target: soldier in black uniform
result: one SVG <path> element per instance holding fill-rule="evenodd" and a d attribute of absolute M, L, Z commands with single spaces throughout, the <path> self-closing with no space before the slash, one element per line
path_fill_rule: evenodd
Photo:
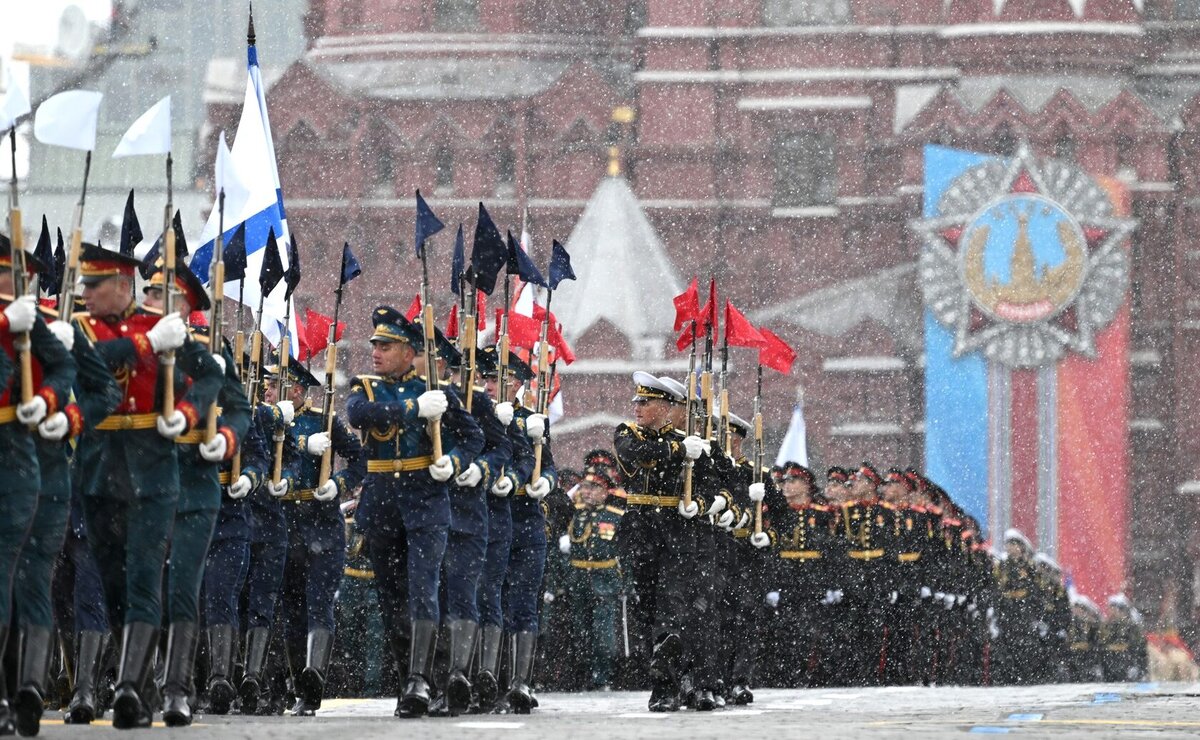
<path fill-rule="evenodd" d="M 1109 616 L 1100 627 L 1099 639 L 1104 680 L 1111 682 L 1140 681 L 1147 675 L 1148 663 L 1148 653 L 1146 637 L 1142 628 L 1140 616 L 1124 594 L 1119 593 L 1108 597 Z"/>
<path fill-rule="evenodd" d="M 1010 529 L 1004 533 L 1005 555 L 996 565 L 997 598 L 996 614 L 999 637 L 994 643 L 996 650 L 994 684 L 1028 683 L 1030 679 L 1038 643 L 1037 623 L 1041 610 L 1038 602 L 1032 544 L 1019 530 Z"/>
<path fill-rule="evenodd" d="M 680 680 L 684 666 L 685 643 L 693 656 L 706 648 L 701 634 L 703 614 L 694 605 L 698 582 L 704 575 L 696 573 L 699 537 L 695 528 L 702 526 L 697 520 L 710 503 L 695 489 L 689 506 L 681 497 L 685 467 L 709 452 L 710 444 L 696 436 L 681 436 L 671 422 L 672 406 L 685 404 L 685 399 L 674 395 L 658 378 L 640 371 L 633 376 L 637 391 L 633 400 L 636 421 L 618 426 L 613 442 L 623 477 L 628 481 L 627 510 L 618 535 L 619 560 L 627 565 L 626 576 L 634 595 L 630 610 L 631 643 L 636 643 L 642 659 L 650 656 L 652 688 L 649 709 L 656 712 L 679 710 Z"/>
<path fill-rule="evenodd" d="M 1098 607 L 1087 597 L 1080 595 L 1072 595 L 1072 619 L 1068 630 L 1067 651 L 1067 668 L 1070 681 L 1080 683 L 1098 682 L 1104 680 L 1100 662 L 1100 649 L 1099 642 L 1102 617 Z"/>
<path fill-rule="evenodd" d="M 882 680 L 886 660 L 885 625 L 891 605 L 891 592 L 887 586 L 893 581 L 895 570 L 885 557 L 888 539 L 893 529 L 892 512 L 880 505 L 877 488 L 884 482 L 871 464 L 864 462 L 849 482 L 851 500 L 841 505 L 839 527 L 846 542 L 844 566 L 847 570 L 843 589 L 849 623 L 854 637 L 846 655 L 852 681 L 861 685 L 876 685 Z"/>

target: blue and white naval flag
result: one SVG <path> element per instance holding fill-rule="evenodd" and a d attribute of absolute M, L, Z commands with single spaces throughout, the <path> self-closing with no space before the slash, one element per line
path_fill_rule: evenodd
<path fill-rule="evenodd" d="M 776 458 L 775 465 L 781 465 L 787 462 L 795 462 L 808 467 L 808 461 L 806 425 L 804 414 L 804 401 L 802 388 L 798 393 L 790 423 L 784 439 Z"/>
<path fill-rule="evenodd" d="M 241 224 L 245 224 L 246 277 L 243 294 L 237 281 L 226 282 L 225 294 L 257 311 L 260 296 L 257 278 L 261 268 L 269 234 L 274 231 L 285 269 L 291 237 L 288 227 L 262 80 L 255 46 L 251 43 L 248 47 L 248 77 L 242 112 L 235 140 L 227 159 L 221 162 L 221 179 L 230 180 L 231 169 L 236 171 L 236 177 L 226 185 L 224 237 L 227 242 Z M 278 345 L 279 329 L 286 312 L 286 286 L 281 282 L 265 297 L 260 325 L 270 341 Z M 218 210 L 215 202 L 201 235 L 200 244 L 190 265 L 193 272 L 207 282 L 218 224 Z M 289 331 L 293 356 L 299 358 L 296 312 L 292 310 Z M 217 182 L 217 196 L 223 183 Z"/>

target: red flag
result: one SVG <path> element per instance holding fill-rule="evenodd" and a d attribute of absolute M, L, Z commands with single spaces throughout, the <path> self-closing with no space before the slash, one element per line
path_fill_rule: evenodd
<path fill-rule="evenodd" d="M 298 346 L 297 349 L 297 358 L 303 361 L 309 361 L 315 352 L 311 347 L 308 335 L 309 329 L 298 312 L 295 318 L 297 327 L 296 336 Z"/>
<path fill-rule="evenodd" d="M 768 329 L 763 328 L 758 331 L 767 342 L 766 346 L 759 348 L 759 363 L 784 374 L 790 374 L 796 355 L 795 351 L 781 339 Z"/>
<path fill-rule="evenodd" d="M 452 339 L 457 339 L 459 335 L 458 305 L 454 303 L 449 316 L 445 332 L 446 337 Z"/>
<path fill-rule="evenodd" d="M 767 345 L 767 340 L 745 317 L 728 299 L 725 306 L 725 340 L 728 345 L 745 347 L 762 348 Z"/>
<path fill-rule="evenodd" d="M 701 325 L 701 329 L 706 330 L 711 327 L 714 338 L 718 335 L 718 321 L 717 314 L 718 308 L 715 278 L 710 280 L 710 287 L 708 300 L 700 310 L 698 319 Z"/>
<path fill-rule="evenodd" d="M 511 347 L 520 347 L 528 349 L 532 349 L 540 339 L 540 321 L 521 314 L 509 313 L 508 318 L 508 330 Z M 498 311 L 498 316 L 503 312 Z"/>
<path fill-rule="evenodd" d="M 301 335 L 307 337 L 306 343 L 310 358 L 328 347 L 328 341 L 329 329 L 334 319 L 307 308 L 305 314 L 305 323 L 308 327 Z M 335 333 L 334 340 L 339 342 L 346 326 L 344 322 L 339 321 Z"/>
<path fill-rule="evenodd" d="M 423 308 L 420 296 L 420 294 L 417 294 L 406 311 L 405 316 L 410 322 L 415 320 L 421 313 Z"/>
<path fill-rule="evenodd" d="M 674 297 L 673 301 L 676 313 L 674 325 L 674 331 L 678 332 L 690 322 L 698 321 L 699 311 L 698 280 L 694 277 L 687 289 L 681 294 Z"/>
<path fill-rule="evenodd" d="M 487 314 L 487 307 L 486 294 L 480 289 L 477 294 L 476 312 L 478 316 L 478 322 L 477 331 L 481 332 L 486 330 L 487 326 L 486 318 Z"/>
<path fill-rule="evenodd" d="M 692 345 L 694 340 L 699 338 L 696 334 L 697 328 L 695 324 L 689 324 L 684 331 L 678 338 L 676 344 L 678 351 L 683 352 L 688 350 Z"/>

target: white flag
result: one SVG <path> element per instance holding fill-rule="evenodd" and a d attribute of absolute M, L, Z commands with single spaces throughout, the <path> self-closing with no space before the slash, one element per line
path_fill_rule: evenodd
<path fill-rule="evenodd" d="M 141 155 L 162 155 L 169 154 L 171 150 L 171 99 L 169 95 L 159 101 L 135 121 L 124 134 L 113 153 L 112 158 Z"/>
<path fill-rule="evenodd" d="M 90 151 L 94 150 L 99 108 L 103 94 L 99 92 L 77 90 L 56 94 L 40 105 L 34 116 L 34 134 L 36 139 L 43 144 Z"/>
<path fill-rule="evenodd" d="M 801 388 L 799 392 L 787 433 L 777 455 L 775 465 L 781 465 L 787 462 L 795 462 L 807 467 L 808 463 L 806 428 L 804 412 L 803 392 Z"/>
<path fill-rule="evenodd" d="M 31 109 L 28 94 L 18 85 L 10 65 L 7 71 L 6 92 L 3 102 L 0 106 L 0 129 L 9 129 L 13 127 L 18 119 L 30 113 Z"/>

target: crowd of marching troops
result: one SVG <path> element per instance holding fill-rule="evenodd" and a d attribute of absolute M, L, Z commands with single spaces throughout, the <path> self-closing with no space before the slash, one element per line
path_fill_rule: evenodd
<path fill-rule="evenodd" d="M 0 238 L 0 476 L 0 650 L 6 663 L 0 733 L 37 734 L 44 707 L 56 696 L 68 724 L 88 724 L 109 710 L 116 728 L 147 727 L 157 711 L 168 726 L 188 725 L 194 712 L 313 715 L 322 704 L 337 642 L 380 628 L 398 679 L 396 717 L 532 710 L 538 703 L 534 686 L 554 663 L 539 637 L 554 643 L 563 630 L 583 642 L 587 688 L 648 686 L 653 712 L 750 703 L 754 685 L 989 683 L 1136 678 L 1144 665 L 1144 641 L 1129 603 L 1114 599 L 1108 622 L 1086 600 L 1071 600 L 1057 567 L 1017 532 L 1006 533 L 1002 557 L 989 552 L 975 523 L 938 487 L 915 470 L 829 469 L 822 480 L 799 463 L 763 470 L 760 432 L 731 412 L 712 413 L 677 379 L 634 374 L 633 420 L 616 428 L 613 452 L 592 452 L 579 475 L 558 477 L 546 417 L 522 402 L 535 371 L 505 347 L 463 353 L 433 324 L 382 306 L 371 314 L 371 373 L 352 377 L 341 416 L 332 412 L 332 372 L 323 384 L 284 350 L 273 363 L 254 341 L 248 358 L 195 317 L 214 308 L 204 287 L 186 266 L 143 261 L 89 244 L 69 264 L 82 286 L 80 311 L 69 294 L 48 309 L 21 288 L 38 261 Z M 372 608 L 339 611 L 338 593 Z"/>

